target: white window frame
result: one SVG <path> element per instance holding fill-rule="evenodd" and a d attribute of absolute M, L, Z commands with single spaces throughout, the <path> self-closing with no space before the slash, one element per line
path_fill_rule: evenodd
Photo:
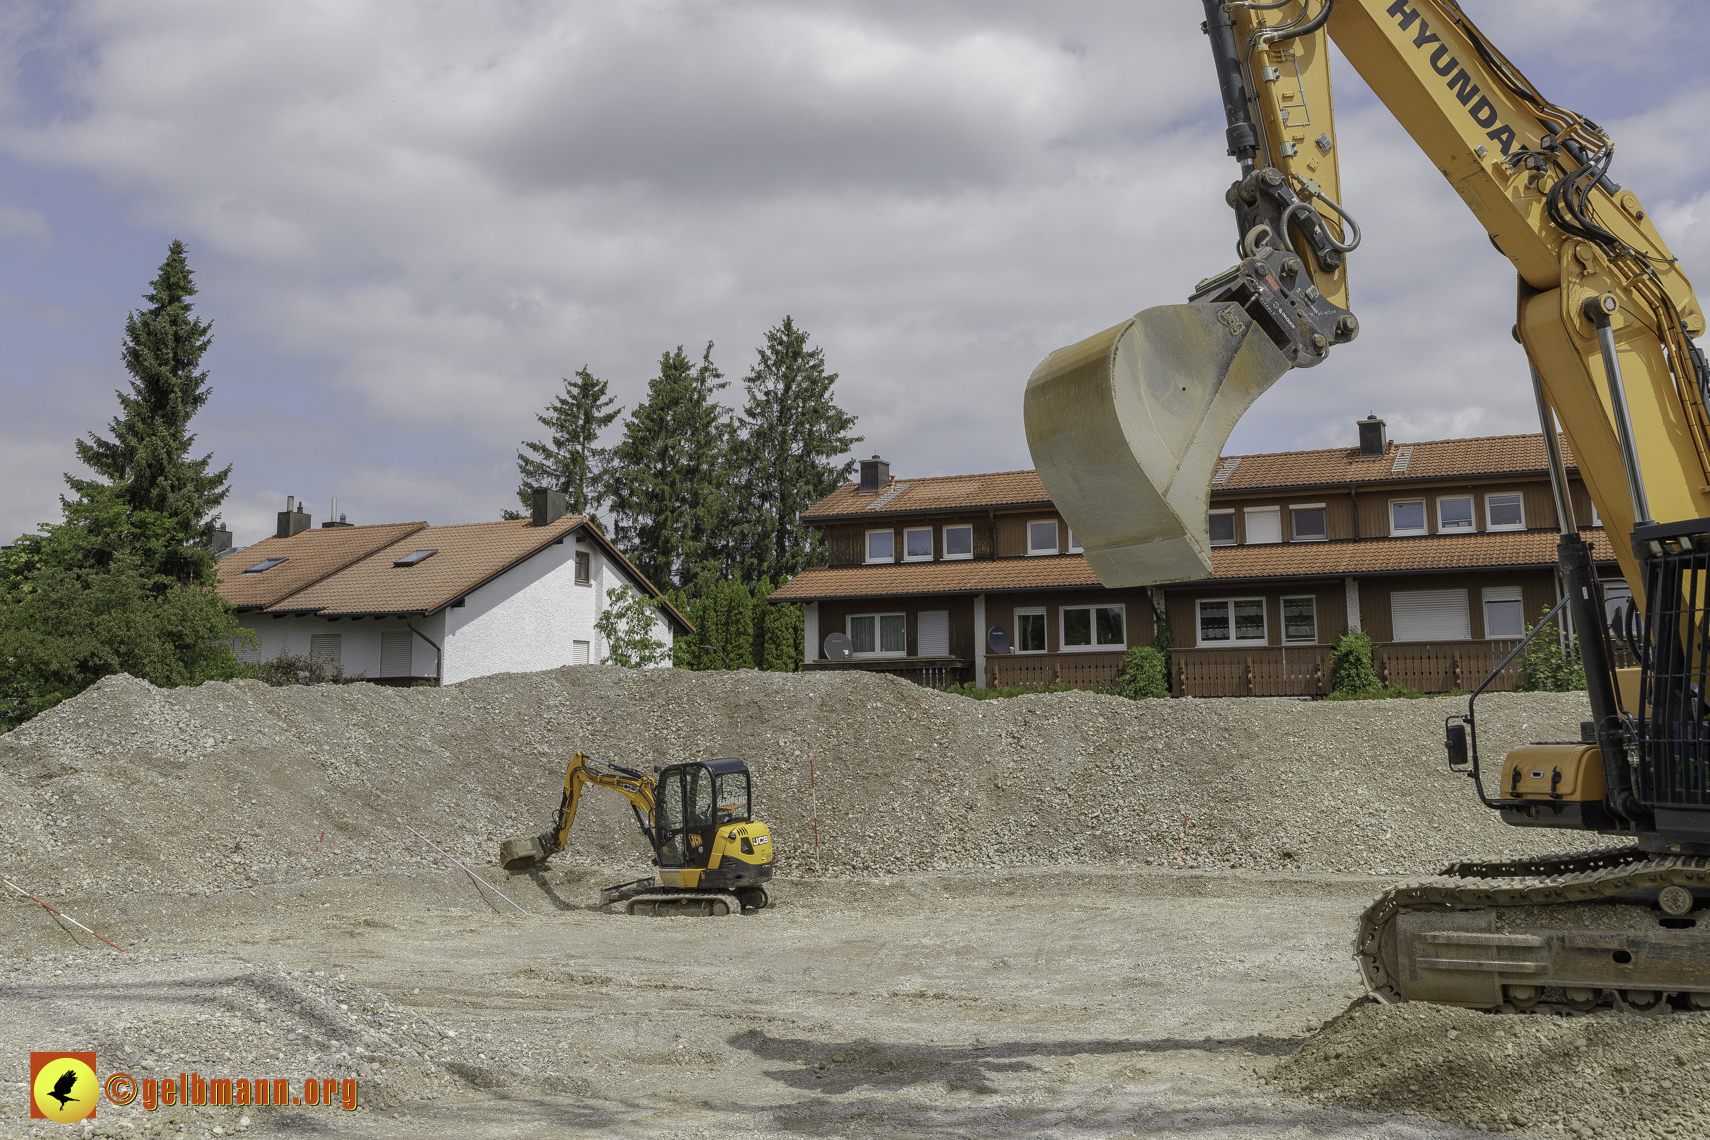
<path fill-rule="evenodd" d="M 1049 651 L 1048 628 L 1048 617 L 1046 607 L 1026 607 L 1012 610 L 1014 638 L 1011 646 L 1017 654 L 1042 654 Z M 1020 633 L 1021 620 L 1023 616 L 1038 616 L 1041 620 L 1041 628 L 1047 635 L 1045 646 L 1037 650 L 1025 650 L 1020 647 L 1021 640 Z"/>
<path fill-rule="evenodd" d="M 1280 544 L 1285 541 L 1282 526 L 1280 506 L 1271 506 L 1249 507 L 1243 509 L 1244 545 L 1265 545 Z M 1277 523 L 1276 527 L 1277 537 L 1275 542 L 1254 542 L 1251 522 L 1253 515 L 1275 515 Z"/>
<path fill-rule="evenodd" d="M 1316 607 L 1316 595 L 1285 595 L 1279 598 L 1279 616 L 1283 644 L 1291 645 L 1319 644 Z M 1304 599 L 1312 603 L 1313 636 L 1309 639 L 1291 638 L 1289 635 L 1286 609 L 1288 601 Z"/>
<path fill-rule="evenodd" d="M 1027 522 L 1027 534 L 1028 556 L 1050 556 L 1059 554 L 1061 538 L 1059 521 L 1054 519 L 1032 519 Z M 1037 525 L 1050 523 L 1053 529 L 1053 539 L 1050 548 L 1033 548 L 1033 528 Z"/>
<path fill-rule="evenodd" d="M 1524 603 L 1524 593 L 1520 586 L 1481 587 L 1481 616 L 1486 641 L 1500 638 L 1504 640 L 1516 639 L 1524 636 L 1527 619 Z M 1493 603 L 1502 604 L 1511 604 L 1520 603 L 1521 630 L 1517 633 L 1497 635 L 1491 634 L 1489 606 Z"/>
<path fill-rule="evenodd" d="M 1519 492 L 1503 492 L 1501 493 L 1488 493 L 1484 496 L 1485 504 L 1486 528 L 1487 532 L 1507 532 L 1522 531 L 1526 529 L 1524 495 Z M 1511 496 L 1519 500 L 1520 520 L 1518 524 L 1510 524 L 1492 525 L 1490 521 L 1490 508 L 1491 500 L 1497 497 L 1509 497 Z"/>
<path fill-rule="evenodd" d="M 882 646 L 882 619 L 886 617 L 902 617 L 904 626 L 904 643 L 901 651 L 887 651 L 879 647 L 870 652 L 853 652 L 851 656 L 858 658 L 907 657 L 907 617 L 905 612 L 893 611 L 851 614 L 846 617 L 845 634 L 853 643 L 852 622 L 861 618 L 874 618 L 874 646 Z"/>
<path fill-rule="evenodd" d="M 1291 542 L 1323 542 L 1328 541 L 1328 521 L 1327 504 L 1322 503 L 1293 504 L 1289 505 Z M 1294 512 L 1300 510 L 1325 510 L 1325 533 L 1320 536 L 1301 537 L 1295 531 Z"/>
<path fill-rule="evenodd" d="M 1426 500 L 1422 497 L 1410 497 L 1388 500 L 1389 537 L 1404 537 L 1425 535 L 1429 533 L 1429 514 L 1426 508 Z M 1397 505 L 1415 503 L 1420 505 L 1422 526 L 1418 529 L 1396 529 L 1395 510 Z"/>
<path fill-rule="evenodd" d="M 934 527 L 911 527 L 904 529 L 903 556 L 902 561 L 907 562 L 915 562 L 932 561 L 934 557 Z M 912 555 L 908 554 L 909 544 L 909 535 L 926 534 L 928 541 L 928 553 L 924 555 Z"/>
<path fill-rule="evenodd" d="M 1587 496 L 1591 506 L 1591 525 L 1595 528 L 1601 528 L 1603 524 L 1600 518 L 1595 500 L 1591 498 L 1588 491 Z"/>
<path fill-rule="evenodd" d="M 969 560 L 973 558 L 972 524 L 960 524 L 943 526 L 943 538 L 945 554 L 943 556 L 944 560 Z M 952 554 L 948 552 L 949 543 L 948 538 L 950 531 L 965 530 L 968 534 L 968 552 L 964 554 Z"/>
<path fill-rule="evenodd" d="M 1128 647 L 1128 634 L 1129 630 L 1125 604 L 1113 604 L 1085 603 L 1087 604 L 1059 606 L 1059 651 L 1064 653 L 1077 652 L 1125 652 Z M 1123 640 L 1121 644 L 1096 644 L 1097 620 L 1091 618 L 1091 611 L 1097 609 L 1113 609 L 1121 612 L 1123 627 Z M 1067 611 L 1088 610 L 1092 634 L 1095 639 L 1094 644 L 1083 646 L 1072 646 L 1068 644 L 1065 636 Z"/>
<path fill-rule="evenodd" d="M 1469 494 L 1462 495 L 1437 495 L 1437 533 L 1476 533 L 1478 529 L 1476 496 Z M 1448 501 L 1460 501 L 1467 500 L 1470 525 L 1466 527 L 1450 527 L 1445 524 L 1443 517 L 1443 504 Z"/>
<path fill-rule="evenodd" d="M 1238 537 L 1234 533 L 1234 517 L 1236 512 L 1232 507 L 1223 509 L 1213 509 L 1208 512 L 1208 538 L 1210 546 L 1219 547 L 1225 547 L 1238 545 Z M 1231 538 L 1225 542 L 1209 538 L 1209 516 L 1218 516 L 1227 514 L 1231 519 Z"/>
<path fill-rule="evenodd" d="M 1083 548 L 1071 527 L 1067 527 L 1067 552 L 1071 554 L 1079 554 L 1084 553 Z"/>
<path fill-rule="evenodd" d="M 867 530 L 864 537 L 865 564 L 887 564 L 896 562 L 895 528 L 883 528 Z M 892 549 L 891 555 L 887 557 L 875 558 L 871 556 L 871 539 L 874 534 L 885 534 L 890 536 Z"/>
<path fill-rule="evenodd" d="M 1268 604 L 1263 596 L 1246 596 L 1225 598 L 1195 599 L 1195 624 L 1196 646 L 1203 648 L 1230 648 L 1242 645 L 1269 645 L 1268 614 Z M 1224 604 L 1229 618 L 1230 640 L 1223 642 L 1204 642 L 1201 636 L 1203 631 L 1200 619 L 1200 607 L 1206 604 Z M 1260 639 L 1237 639 L 1232 607 L 1236 602 L 1260 602 L 1263 633 Z"/>

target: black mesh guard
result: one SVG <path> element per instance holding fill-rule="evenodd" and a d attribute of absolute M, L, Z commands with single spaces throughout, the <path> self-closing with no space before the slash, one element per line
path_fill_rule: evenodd
<path fill-rule="evenodd" d="M 1642 652 L 1641 710 L 1626 710 L 1640 719 L 1639 799 L 1651 807 L 1710 806 L 1710 707 L 1704 702 L 1710 681 L 1710 520 L 1699 520 L 1705 525 L 1696 533 L 1684 533 L 1681 524 L 1643 528 L 1634 537 L 1644 559 L 1646 606 Z"/>

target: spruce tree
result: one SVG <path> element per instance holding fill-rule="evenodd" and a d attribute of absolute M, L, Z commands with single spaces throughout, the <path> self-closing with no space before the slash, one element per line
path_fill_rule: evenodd
<path fill-rule="evenodd" d="M 575 380 L 563 379 L 564 390 L 536 420 L 551 432 L 547 442 L 525 441 L 517 455 L 521 483 L 518 494 L 525 508 L 532 508 L 532 487 L 547 486 L 565 493 L 570 512 L 586 517 L 603 530 L 597 511 L 608 498 L 612 476 L 613 449 L 598 446 L 599 434 L 621 415 L 621 409 L 606 411 L 615 402 L 605 382 L 593 376 L 585 365 L 575 373 Z"/>
<path fill-rule="evenodd" d="M 730 559 L 723 524 L 728 510 L 732 431 L 728 413 L 716 402 L 715 393 L 728 385 L 711 359 L 712 345 L 709 341 L 698 365 L 689 359 L 681 346 L 661 356 L 658 374 L 649 381 L 648 398 L 636 407 L 625 422 L 623 438 L 615 448 L 611 501 L 617 540 L 642 572 L 659 586 L 682 585 L 692 597 L 705 594 L 722 575 Z"/>
<path fill-rule="evenodd" d="M 188 432 L 189 422 L 209 399 L 208 372 L 199 369 L 201 360 L 212 341 L 211 323 L 192 317 L 189 299 L 197 293 L 182 242 L 174 239 L 145 299 L 150 307 L 128 314 L 120 359 L 131 376 L 130 393 L 117 392 L 122 413 L 111 421 L 111 440 L 93 434 L 75 444 L 79 459 L 102 478 L 92 480 L 66 475 L 66 482 L 82 501 L 93 501 L 109 488 L 116 490 L 133 516 L 148 514 L 167 521 L 171 541 L 162 546 L 158 563 L 144 569 L 184 582 L 207 578 L 213 566 L 212 539 L 219 507 L 229 493 L 226 483 L 232 467 L 210 472 L 211 453 L 195 460 L 189 456 L 196 437 Z"/>
<path fill-rule="evenodd" d="M 856 419 L 837 406 L 831 394 L 838 374 L 826 371 L 823 349 L 808 346 L 809 337 L 787 314 L 780 325 L 768 330 L 756 364 L 744 380 L 747 398 L 741 420 L 740 480 L 742 558 L 741 571 L 747 579 L 769 578 L 780 583 L 822 558 L 823 536 L 819 531 L 798 525 L 798 515 L 847 480 L 854 468 L 854 458 L 844 458 L 863 437 L 851 435 Z"/>

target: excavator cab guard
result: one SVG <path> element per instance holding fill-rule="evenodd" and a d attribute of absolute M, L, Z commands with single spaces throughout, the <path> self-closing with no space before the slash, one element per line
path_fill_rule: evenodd
<path fill-rule="evenodd" d="M 713 835 L 719 828 L 734 824 L 747 824 L 752 820 L 750 778 L 746 763 L 739 759 L 721 759 L 673 765 L 662 770 L 657 777 L 657 854 L 661 868 L 707 868 L 711 854 Z"/>

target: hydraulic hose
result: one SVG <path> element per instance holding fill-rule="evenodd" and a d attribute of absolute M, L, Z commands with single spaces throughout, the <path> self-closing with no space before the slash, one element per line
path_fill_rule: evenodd
<path fill-rule="evenodd" d="M 1256 38 L 1256 42 L 1259 47 L 1265 47 L 1275 43 L 1282 42 L 1315 32 L 1326 23 L 1333 9 L 1334 0 L 1323 0 L 1323 6 L 1317 16 L 1304 24 L 1271 32 L 1260 33 Z"/>

